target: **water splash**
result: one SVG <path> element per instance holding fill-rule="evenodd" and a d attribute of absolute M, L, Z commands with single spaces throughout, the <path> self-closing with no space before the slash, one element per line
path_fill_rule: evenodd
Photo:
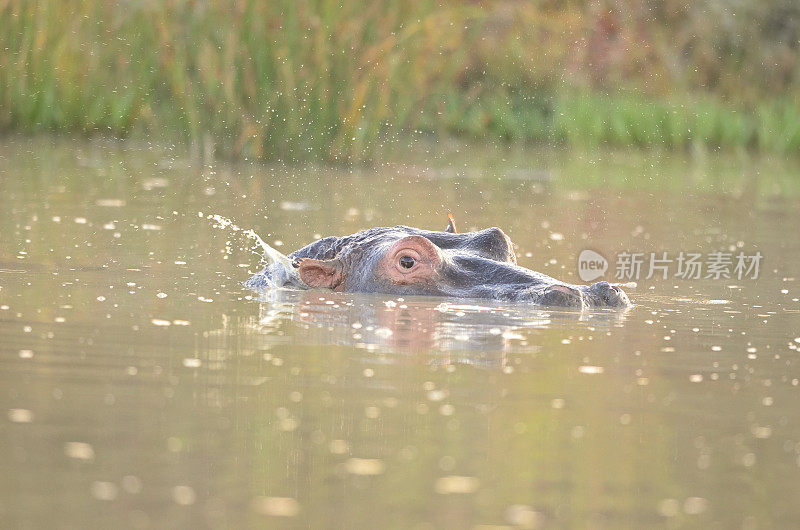
<path fill-rule="evenodd" d="M 255 243 L 249 247 L 251 251 L 259 254 L 262 270 L 244 283 L 249 287 L 256 289 L 281 287 L 290 285 L 295 286 L 304 286 L 300 279 L 299 274 L 288 257 L 268 244 L 252 229 L 243 229 L 237 225 L 230 219 L 217 214 L 207 214 L 206 219 L 216 222 L 214 226 L 223 230 L 227 229 L 243 235 Z M 231 255 L 231 241 L 226 241 L 226 254 Z M 200 217 L 204 215 L 199 212 Z"/>

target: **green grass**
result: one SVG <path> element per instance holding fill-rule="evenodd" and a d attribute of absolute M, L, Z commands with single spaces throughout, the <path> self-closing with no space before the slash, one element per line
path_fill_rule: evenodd
<path fill-rule="evenodd" d="M 588 3 L 523 3 L 498 1 L 477 3 L 389 0 L 382 2 L 299 0 L 208 2 L 181 0 L 118 3 L 95 0 L 75 2 L 0 0 L 0 131 L 66 131 L 123 136 L 135 134 L 173 138 L 200 146 L 213 146 L 216 155 L 257 159 L 355 161 L 379 159 L 386 146 L 408 132 L 422 131 L 488 141 L 541 142 L 589 147 L 603 145 L 681 148 L 701 144 L 709 147 L 744 148 L 780 153 L 800 151 L 800 113 L 793 71 L 784 72 L 785 86 L 780 92 L 760 90 L 736 103 L 725 83 L 695 91 L 692 78 L 661 75 L 667 53 L 644 59 L 632 54 L 597 82 L 591 40 L 598 27 Z M 722 80 L 736 74 L 722 61 L 707 68 Z M 657 19 L 650 27 L 654 44 L 668 27 Z M 763 64 L 760 57 L 752 54 L 751 64 Z M 633 68 L 646 59 L 649 69 Z"/>

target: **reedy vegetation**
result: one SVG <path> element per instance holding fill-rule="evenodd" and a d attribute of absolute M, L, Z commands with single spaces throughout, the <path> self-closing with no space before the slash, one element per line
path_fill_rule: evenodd
<path fill-rule="evenodd" d="M 290 161 L 309 159 L 360 161 L 380 157 L 388 144 L 413 131 L 478 139 L 545 142 L 584 146 L 601 145 L 743 147 L 775 152 L 800 150 L 800 6 L 790 0 L 770 0 L 731 10 L 715 0 L 650 2 L 634 1 L 447 2 L 391 0 L 381 2 L 294 0 L 212 2 L 183 0 L 110 2 L 104 0 L 60 1 L 0 0 L 0 130 L 64 130 L 125 136 L 139 132 L 214 145 L 218 154 Z"/>

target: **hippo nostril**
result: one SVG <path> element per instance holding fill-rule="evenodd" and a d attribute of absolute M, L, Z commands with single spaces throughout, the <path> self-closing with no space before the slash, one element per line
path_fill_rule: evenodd
<path fill-rule="evenodd" d="M 408 269 L 412 268 L 415 265 L 416 261 L 415 259 L 409 256 L 404 256 L 400 258 L 399 262 L 401 266 L 402 267 Z"/>

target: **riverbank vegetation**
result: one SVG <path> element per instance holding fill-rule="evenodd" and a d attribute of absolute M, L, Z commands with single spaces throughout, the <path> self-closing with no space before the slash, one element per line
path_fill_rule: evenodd
<path fill-rule="evenodd" d="M 390 0 L 379 2 L 293 0 L 220 2 L 179 0 L 160 2 L 54 1 L 0 0 L 0 131 L 77 131 L 85 134 L 142 135 L 179 138 L 222 156 L 285 160 L 359 161 L 376 158 L 403 134 L 417 132 L 490 141 L 538 142 L 576 146 L 612 146 L 737 148 L 783 153 L 800 151 L 800 7 L 792 0 L 771 0 L 733 7 L 715 0 L 650 2 L 636 1 L 445 2 Z"/>

